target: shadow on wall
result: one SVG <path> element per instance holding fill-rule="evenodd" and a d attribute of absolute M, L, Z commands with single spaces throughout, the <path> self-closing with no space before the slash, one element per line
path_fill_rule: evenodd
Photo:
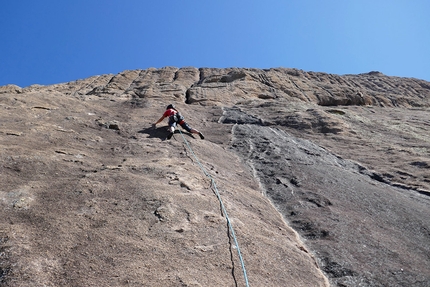
<path fill-rule="evenodd" d="M 138 131 L 138 133 L 145 134 L 147 134 L 149 138 L 158 138 L 162 140 L 166 140 L 169 133 L 168 127 L 166 126 L 162 127 L 156 128 L 155 129 L 152 127 L 146 128 Z M 183 130 L 179 131 L 177 128 L 174 133 L 174 134 L 178 134 L 181 132 L 186 135 L 192 138 L 195 138 L 192 134 Z"/>

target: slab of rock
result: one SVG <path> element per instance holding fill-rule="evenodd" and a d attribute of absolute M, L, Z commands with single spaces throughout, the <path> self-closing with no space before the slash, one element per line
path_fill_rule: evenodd
<path fill-rule="evenodd" d="M 356 75 L 335 75 L 280 68 L 263 70 L 234 68 L 226 69 L 166 67 L 159 69 L 125 71 L 116 75 L 102 75 L 51 86 L 0 87 L 0 107 L 2 118 L 0 127 L 0 286 L 244 286 L 245 281 L 235 245 L 211 182 L 202 168 L 215 180 L 238 240 L 251 286 L 428 286 L 430 257 L 429 170 L 430 138 L 429 133 L 430 83 L 417 79 L 388 77 L 378 72 Z M 172 140 L 166 140 L 166 127 L 161 124 L 155 130 L 151 127 L 170 103 L 175 104 L 189 124 L 205 133 L 205 141 L 186 132 L 174 134 Z"/>

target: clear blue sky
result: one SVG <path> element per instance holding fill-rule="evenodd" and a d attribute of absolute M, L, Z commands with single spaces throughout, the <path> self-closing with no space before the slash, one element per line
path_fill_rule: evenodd
<path fill-rule="evenodd" d="M 238 0 L 7 0 L 2 0 L 0 7 L 0 85 L 15 84 L 23 87 L 33 84 L 45 85 L 73 81 L 91 76 L 152 67 L 159 68 L 166 66 L 183 67 L 220 67 L 267 68 L 282 67 L 338 74 L 354 74 L 376 71 L 392 76 L 412 77 L 430 81 L 430 0 L 424 0 Z"/>

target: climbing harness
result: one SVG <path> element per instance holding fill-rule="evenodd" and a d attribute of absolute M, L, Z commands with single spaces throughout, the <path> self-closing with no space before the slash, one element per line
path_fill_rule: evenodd
<path fill-rule="evenodd" d="M 246 287 L 249 287 L 249 285 L 245 267 L 244 263 L 239 246 L 233 227 L 228 216 L 227 212 L 223 203 L 215 182 L 215 181 L 212 177 L 204 168 L 193 151 L 187 140 L 185 138 L 181 130 L 177 129 L 179 130 L 184 141 L 193 156 L 201 169 L 205 175 L 207 177 L 210 179 L 215 193 L 220 203 L 221 208 L 224 215 L 227 221 L 228 226 L 231 234 L 233 238 L 237 249 L 238 255 L 241 265 L 243 272 L 246 285 Z"/>

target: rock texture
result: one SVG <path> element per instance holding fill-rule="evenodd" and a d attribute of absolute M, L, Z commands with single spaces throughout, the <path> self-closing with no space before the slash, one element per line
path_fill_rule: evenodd
<path fill-rule="evenodd" d="M 235 68 L 227 69 L 166 67 L 161 69 L 125 71 L 116 75 L 102 75 L 58 85 L 21 87 L 11 85 L 0 87 L 0 107 L 2 118 L 0 125 L 0 286 L 246 286 L 236 247 L 211 181 L 202 170 L 206 171 L 215 181 L 235 232 L 245 264 L 250 286 L 430 286 L 430 132 L 430 83 L 417 79 L 389 77 L 377 72 L 358 75 L 334 75 L 281 68 L 264 70 Z M 205 141 L 183 131 L 166 141 L 166 127 L 151 128 L 169 103 L 175 104 L 190 125 L 205 133 Z"/>

